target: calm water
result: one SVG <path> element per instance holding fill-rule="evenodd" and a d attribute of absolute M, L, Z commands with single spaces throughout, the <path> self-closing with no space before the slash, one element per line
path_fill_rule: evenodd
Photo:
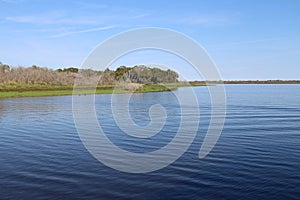
<path fill-rule="evenodd" d="M 208 126 L 210 115 L 209 99 L 206 87 L 194 87 L 200 101 L 201 117 L 200 127 L 196 138 L 186 153 L 174 163 L 163 169 L 147 174 L 132 174 L 120 172 L 107 167 L 91 156 L 81 142 L 75 128 L 72 113 L 72 98 L 68 96 L 62 97 L 52 97 L 5 99 L 0 100 L 0 199 L 78 199 L 82 198 L 87 199 L 300 199 L 300 85 L 227 85 L 227 115 L 225 127 L 217 144 L 209 156 L 202 160 L 198 159 L 198 153 Z M 127 135 L 122 134 L 114 122 L 109 108 L 111 95 L 96 95 L 96 107 L 99 121 L 110 140 L 122 148 L 134 152 L 149 152 L 165 146 L 174 136 L 179 125 L 180 117 L 178 103 L 171 92 L 157 93 L 135 94 L 131 102 L 131 113 L 136 123 L 143 126 L 149 123 L 148 109 L 152 104 L 160 103 L 165 106 L 168 116 L 166 124 L 162 131 L 150 140 L 137 140 Z M 181 88 L 177 92 L 184 92 L 186 88 Z"/>

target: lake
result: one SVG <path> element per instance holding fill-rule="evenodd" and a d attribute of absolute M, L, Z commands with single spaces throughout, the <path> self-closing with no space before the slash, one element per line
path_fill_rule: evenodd
<path fill-rule="evenodd" d="M 125 173 L 107 167 L 93 157 L 87 150 L 79 138 L 75 126 L 72 111 L 72 96 L 1 99 L 0 104 L 0 199 L 300 199 L 300 85 L 226 85 L 227 99 L 227 115 L 223 131 L 216 145 L 207 157 L 199 160 L 198 154 L 204 137 L 208 128 L 210 116 L 210 103 L 207 87 L 193 87 L 199 99 L 200 115 L 200 127 L 193 142 L 186 152 L 177 161 L 162 169 L 144 174 Z M 99 122 L 110 140 L 124 150 L 141 153 L 154 151 L 163 147 L 170 142 L 175 135 L 180 123 L 179 103 L 171 92 L 150 93 L 134 94 L 131 100 L 130 112 L 134 121 L 141 126 L 147 125 L 150 121 L 148 110 L 151 105 L 161 103 L 166 109 L 167 117 L 165 125 L 161 131 L 150 140 L 142 139 L 136 139 L 121 132 L 114 120 L 110 107 L 111 95 L 96 95 L 95 107 Z M 187 88 L 180 88 L 176 93 L 184 93 Z M 192 108 L 189 115 L 193 116 Z"/>

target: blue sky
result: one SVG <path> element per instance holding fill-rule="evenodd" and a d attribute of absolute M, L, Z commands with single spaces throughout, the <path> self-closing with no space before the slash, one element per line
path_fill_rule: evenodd
<path fill-rule="evenodd" d="M 265 0 L 261 1 L 249 0 L 175 1 L 137 0 L 117 1 L 119 0 L 93 1 L 76 0 L 72 1 L 22 0 L 0 0 L 0 24 L 1 28 L 0 37 L 0 61 L 15 66 L 21 65 L 26 66 L 36 65 L 49 67 L 54 69 L 62 67 L 75 66 L 79 67 L 89 53 L 100 43 L 112 36 L 126 30 L 147 27 L 159 27 L 171 29 L 181 32 L 195 40 L 204 47 L 219 69 L 224 80 L 237 79 L 300 79 L 300 0 Z M 112 68 L 122 64 L 127 65 L 156 63 L 166 65 L 178 71 L 186 67 L 187 63 L 166 53 L 146 51 L 131 54 L 123 57 L 114 64 Z M 192 70 L 183 70 L 187 79 L 199 79 Z"/>

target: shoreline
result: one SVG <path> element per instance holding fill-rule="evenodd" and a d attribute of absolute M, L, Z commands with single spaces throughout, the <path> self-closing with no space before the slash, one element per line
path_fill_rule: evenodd
<path fill-rule="evenodd" d="M 300 84 L 300 80 L 225 80 L 223 81 L 206 81 L 208 82 L 202 81 L 192 81 L 188 82 L 192 85 L 195 84 L 229 84 Z"/>
<path fill-rule="evenodd" d="M 73 87 L 68 87 L 64 86 L 60 87 L 54 86 L 56 87 L 34 87 L 28 86 L 23 88 L 0 88 L 0 99 L 11 98 L 35 97 L 54 96 L 69 96 L 74 94 Z M 143 85 L 141 89 L 137 90 L 133 93 L 161 92 L 170 91 L 175 90 L 181 87 L 186 87 L 207 86 L 211 86 L 221 83 L 219 82 L 208 82 L 209 84 L 202 81 L 193 81 L 188 84 L 165 84 L 166 86 L 161 85 L 163 84 L 147 84 Z M 253 85 L 269 85 L 292 84 L 300 84 L 300 81 L 224 81 L 223 84 L 226 85 L 242 85 L 246 84 Z M 101 94 L 113 94 L 115 86 L 103 86 L 97 87 L 96 91 L 94 90 L 86 90 L 82 91 L 77 95 Z M 131 92 L 126 90 L 125 90 L 114 91 L 119 94 Z"/>
<path fill-rule="evenodd" d="M 6 89 L 0 88 L 0 99 L 9 98 L 14 98 L 33 97 L 56 96 L 69 96 L 74 94 L 77 95 L 101 94 L 111 94 L 114 92 L 121 94 L 124 93 L 128 93 L 131 91 L 127 90 L 123 90 L 119 89 L 115 90 L 114 89 L 115 86 L 101 86 L 103 87 L 99 87 L 95 90 L 93 89 L 84 89 L 80 91 L 75 92 L 73 91 L 73 87 L 51 87 L 47 88 L 43 87 L 43 88 L 39 87 L 33 88 L 35 87 L 13 88 L 4 88 Z M 171 84 L 165 84 L 165 86 L 160 84 L 147 84 L 142 86 L 143 87 L 133 92 L 136 93 L 159 92 L 160 92 L 176 90 L 180 87 L 192 86 L 193 85 Z M 203 86 L 205 85 L 200 84 L 196 86 Z"/>

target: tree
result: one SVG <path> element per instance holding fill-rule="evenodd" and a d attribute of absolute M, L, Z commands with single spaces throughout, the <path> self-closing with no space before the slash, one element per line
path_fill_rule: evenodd
<path fill-rule="evenodd" d="M 5 73 L 10 71 L 10 66 L 6 64 L 3 64 L 1 61 L 0 64 L 0 71 L 1 73 Z"/>
<path fill-rule="evenodd" d="M 67 72 L 78 73 L 79 69 L 74 67 L 69 67 L 71 68 L 65 68 L 64 67 L 63 72 Z"/>
<path fill-rule="evenodd" d="M 102 74 L 101 75 L 99 80 L 99 84 L 104 85 L 112 85 L 116 83 L 116 81 L 113 75 L 113 72 L 107 68 L 106 68 Z"/>
<path fill-rule="evenodd" d="M 117 81 L 121 79 L 122 78 L 123 80 L 127 78 L 123 76 L 127 74 L 125 73 L 127 73 L 132 69 L 131 67 L 121 66 L 119 67 L 118 67 L 114 73 L 114 76 Z"/>

